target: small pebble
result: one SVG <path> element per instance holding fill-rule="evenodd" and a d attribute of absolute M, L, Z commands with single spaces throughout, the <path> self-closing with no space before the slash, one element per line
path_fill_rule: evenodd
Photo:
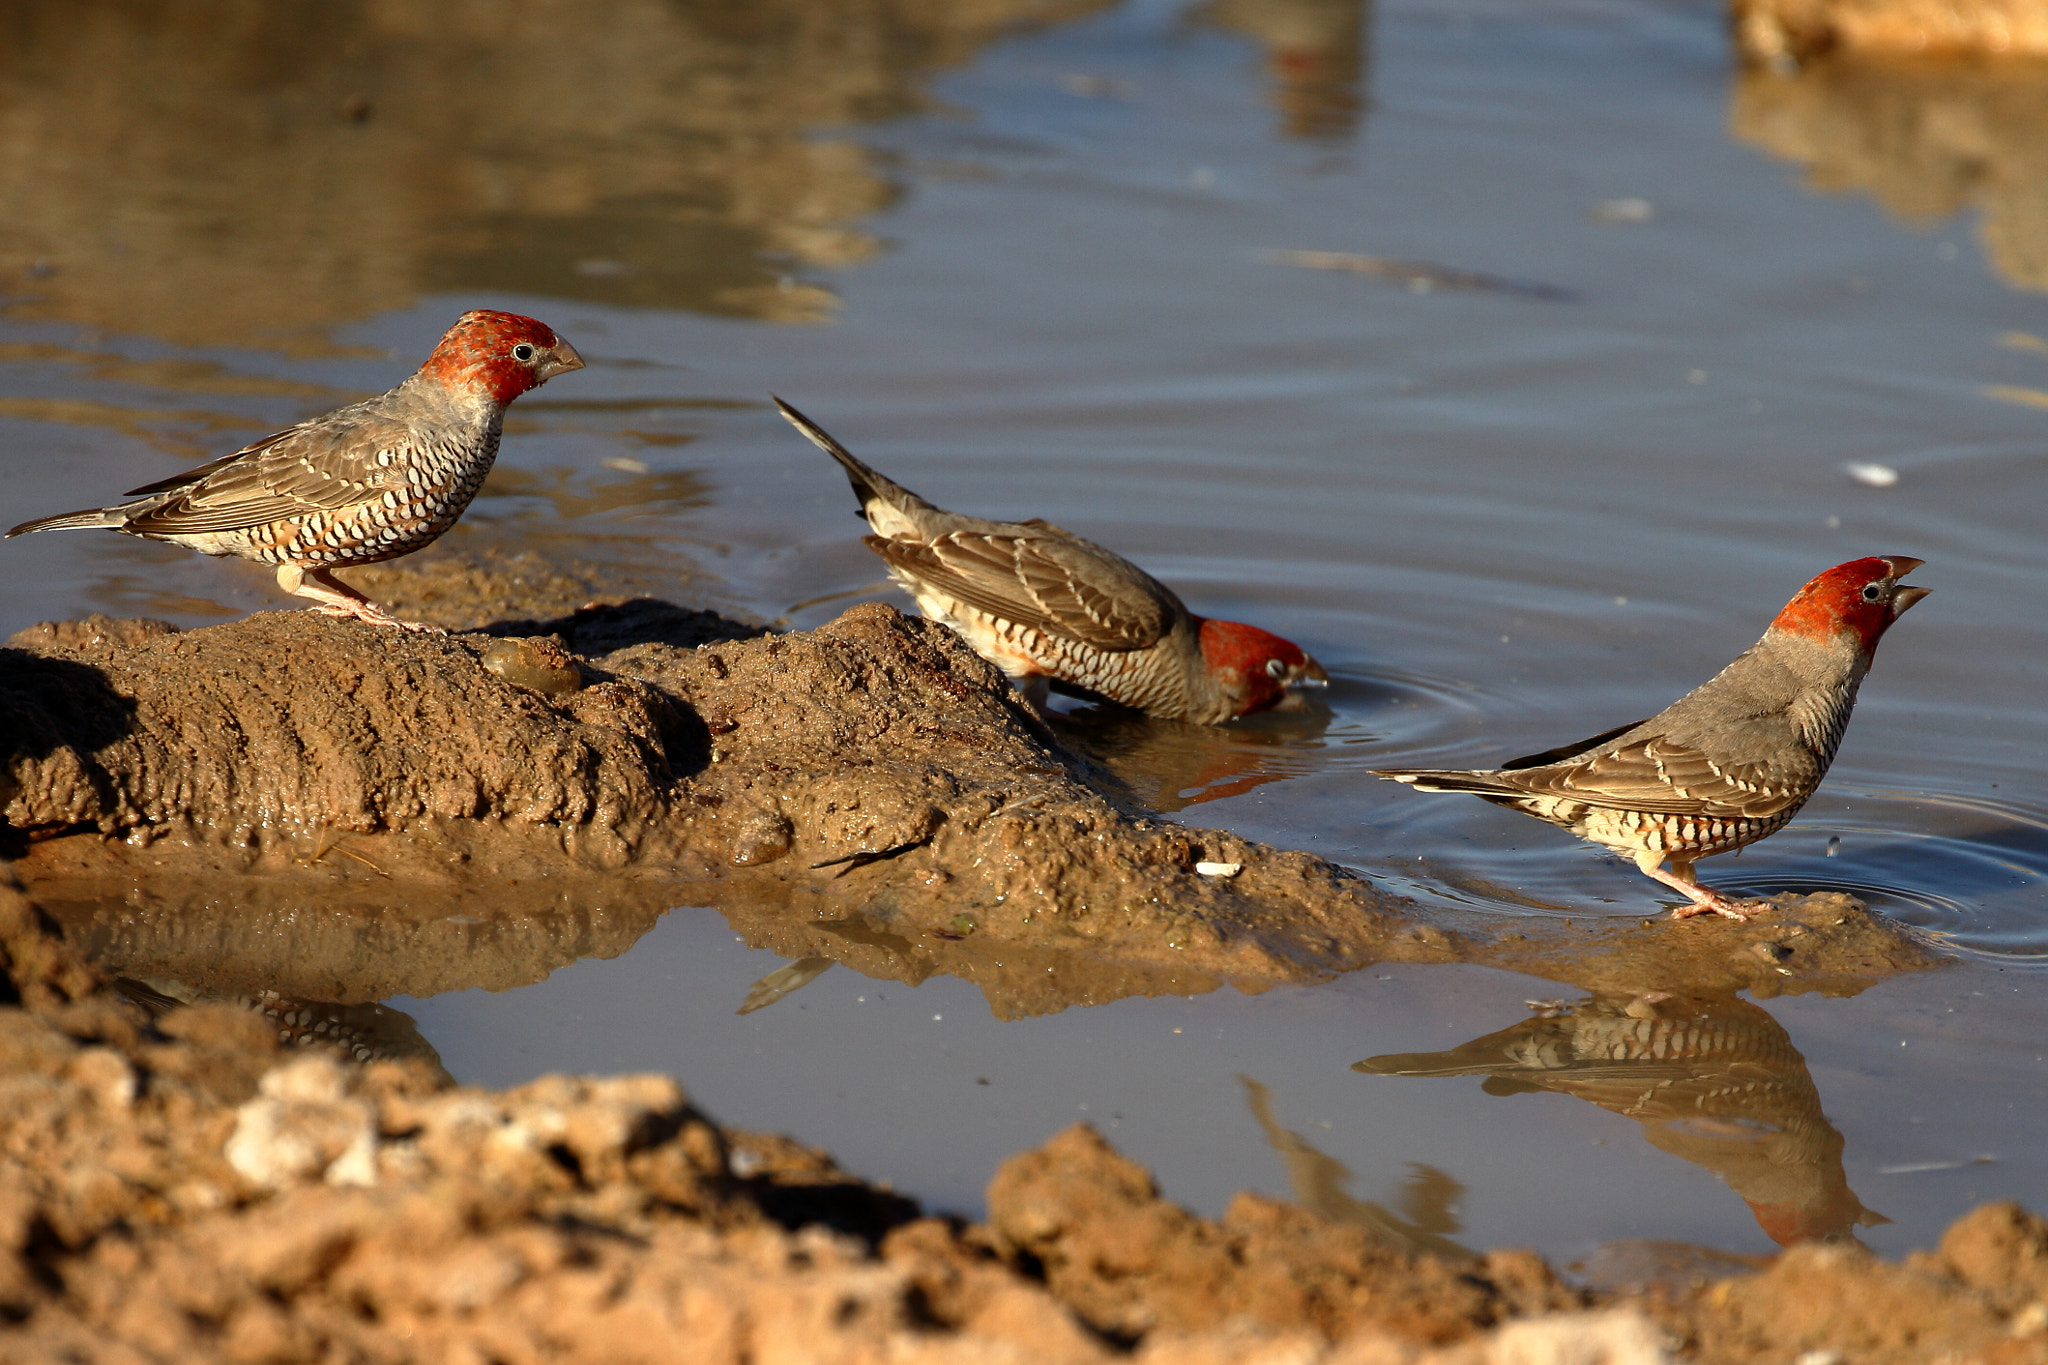
<path fill-rule="evenodd" d="M 583 686 L 582 672 L 575 660 L 562 645 L 551 639 L 534 637 L 521 639 L 499 639 L 488 646 L 482 657 L 482 667 L 509 684 L 549 695 L 563 695 L 577 691 Z"/>
<path fill-rule="evenodd" d="M 1234 862 L 1222 862 L 1202 861 L 1195 864 L 1194 870 L 1201 876 L 1224 878 L 1234 877 L 1242 871 L 1243 864 Z"/>
<path fill-rule="evenodd" d="M 772 862 L 786 855 L 792 845 L 793 829 L 790 821 L 778 812 L 760 811 L 749 816 L 742 824 L 736 836 L 730 855 L 730 862 L 740 866 L 754 866 Z"/>

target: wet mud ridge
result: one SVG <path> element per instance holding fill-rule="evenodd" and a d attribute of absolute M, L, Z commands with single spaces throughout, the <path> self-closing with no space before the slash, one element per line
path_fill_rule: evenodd
<path fill-rule="evenodd" d="M 344 1047 L 281 1044 L 271 1023 L 237 1006 L 203 1004 L 157 1014 L 114 993 L 15 885 L 0 890 L 0 1361 L 675 1361 L 764 1365 L 845 1362 L 1299 1362 L 1303 1365 L 1507 1365 L 1511 1362 L 1723 1362 L 2048 1360 L 2048 1224 L 2013 1205 L 1983 1207 L 1953 1227 L 1938 1249 L 1889 1266 L 1850 1246 L 1796 1248 L 1759 1273 L 1615 1294 L 1573 1286 L 1530 1252 L 1473 1253 L 1403 1223 L 1347 1224 L 1265 1196 L 1241 1195 L 1216 1222 L 1185 1212 L 1091 1128 L 1076 1127 L 996 1171 L 983 1225 L 933 1217 L 788 1139 L 731 1128 L 695 1108 L 670 1077 L 546 1078 L 501 1093 L 456 1087 L 422 1059 L 350 1063 Z"/>
<path fill-rule="evenodd" d="M 266 990 L 342 1004 L 537 979 L 569 959 L 622 952 L 669 906 L 715 905 L 750 943 L 793 959 L 842 961 L 873 977 L 914 981 L 945 972 L 975 981 L 1003 1017 L 1122 997 L 1313 981 L 1381 960 L 1490 962 L 1599 989 L 1820 990 L 1842 993 L 1941 957 L 1843 896 L 1798 898 L 1753 924 L 1430 916 L 1328 861 L 1154 818 L 1105 770 L 1066 751 L 993 670 L 946 629 L 871 603 L 809 633 L 773 634 L 702 612 L 639 598 L 540 622 L 502 619 L 482 632 L 424 637 L 284 611 L 185 633 L 152 621 L 94 619 L 32 627 L 0 648 L 0 812 L 23 883 L 113 972 L 244 997 Z"/>

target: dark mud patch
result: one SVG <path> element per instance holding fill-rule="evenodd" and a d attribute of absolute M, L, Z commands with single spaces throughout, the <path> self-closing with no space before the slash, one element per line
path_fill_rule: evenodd
<path fill-rule="evenodd" d="M 943 627 L 866 604 L 811 632 L 782 634 L 649 598 L 587 604 L 543 621 L 506 616 L 508 584 L 459 563 L 420 571 L 487 629 L 436 638 L 284 611 L 199 630 L 101 618 L 35 627 L 0 648 L 0 807 L 25 880 L 113 972 L 242 997 L 261 989 L 339 1005 L 536 980 L 568 959 L 622 952 L 670 906 L 715 905 L 751 945 L 913 983 L 944 972 L 977 982 L 1005 1018 L 1120 997 L 1316 981 L 1375 961 L 1480 962 L 1604 990 L 1854 991 L 1888 974 L 1940 963 L 1942 955 L 1843 896 L 1789 898 L 1758 921 L 1517 920 L 1423 910 L 1322 859 L 1155 817 L 1101 767 L 1066 750 L 995 672 Z"/>
<path fill-rule="evenodd" d="M 420 1060 L 355 1065 L 316 1038 L 281 1046 L 269 1019 L 223 1004 L 152 1014 L 125 1001 L 63 943 L 20 890 L 0 884 L 0 960 L 14 1005 L 0 1005 L 0 1360 L 749 1361 L 1211 1362 L 1265 1360 L 1455 1365 L 1545 1360 L 1761 1362 L 1824 1356 L 1885 1364 L 1935 1358 L 2040 1361 L 2048 1350 L 2048 1224 L 2011 1204 L 1977 1209 L 1934 1250 L 1888 1265 L 1851 1246 L 1798 1248 L 1751 1275 L 1625 1295 L 1573 1286 L 1531 1252 L 1465 1253 L 1247 1193 L 1215 1222 L 1187 1213 L 1091 1128 L 1072 1129 L 996 1172 L 985 1225 L 931 1218 L 792 1139 L 731 1128 L 696 1108 L 669 1077 L 547 1077 L 506 1092 L 456 1088 Z"/>

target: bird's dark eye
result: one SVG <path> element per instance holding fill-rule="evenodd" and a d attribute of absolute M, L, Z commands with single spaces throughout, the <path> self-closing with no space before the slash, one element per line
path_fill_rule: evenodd
<path fill-rule="evenodd" d="M 1284 661 L 1278 658 L 1273 658 L 1268 661 L 1265 670 L 1270 677 L 1277 679 L 1283 677 L 1288 669 Z"/>
<path fill-rule="evenodd" d="M 1861 594 L 1863 600 L 1867 602 L 1875 602 L 1881 599 L 1883 595 L 1883 586 L 1881 582 L 1873 582 L 1866 585 Z"/>
<path fill-rule="evenodd" d="M 515 359 L 523 363 L 532 360 L 536 353 L 535 347 L 527 343 L 520 343 L 513 348 L 512 355 Z"/>

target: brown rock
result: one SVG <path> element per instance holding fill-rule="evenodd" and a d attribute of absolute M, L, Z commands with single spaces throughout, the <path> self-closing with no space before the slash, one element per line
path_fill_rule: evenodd
<path fill-rule="evenodd" d="M 2003 1313 L 2017 1315 L 2048 1301 L 2048 1222 L 2010 1202 L 1981 1206 L 1957 1222 L 1947 1231 L 1932 1261 L 1916 1260 L 1915 1264 L 1938 1269 L 1987 1294 Z M 2040 1332 L 2048 1333 L 2048 1311 L 2037 1311 Z"/>
<path fill-rule="evenodd" d="M 1391 1247 L 1362 1226 L 1331 1223 L 1294 1206 L 1241 1193 L 1221 1224 L 1207 1222 L 1162 1199 L 1147 1172 L 1119 1154 L 1092 1128 L 1081 1124 L 1003 1165 L 989 1187 L 990 1228 L 996 1248 L 1010 1260 L 1042 1270 L 1047 1286 L 1098 1331 L 1132 1340 L 1157 1332 L 1196 1333 L 1249 1322 L 1274 1333 L 1307 1330 L 1329 1341 L 1369 1331 L 1419 1343 L 1448 1343 L 1510 1313 L 1574 1307 L 1583 1302 L 1533 1256 L 1505 1256 L 1488 1266 L 1499 1279 L 1435 1256 L 1420 1256 Z"/>

